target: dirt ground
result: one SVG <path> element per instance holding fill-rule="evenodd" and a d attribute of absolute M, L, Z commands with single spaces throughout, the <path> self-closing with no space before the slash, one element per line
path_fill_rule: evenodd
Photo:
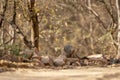
<path fill-rule="evenodd" d="M 77 67 L 79 68 L 71 69 L 62 69 L 58 70 L 52 69 L 18 69 L 14 71 L 9 71 L 0 73 L 0 80 L 119 80 L 120 78 L 120 67 Z"/>

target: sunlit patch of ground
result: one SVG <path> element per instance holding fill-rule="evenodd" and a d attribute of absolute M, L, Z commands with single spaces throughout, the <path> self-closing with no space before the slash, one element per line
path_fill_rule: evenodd
<path fill-rule="evenodd" d="M 0 73 L 0 80 L 91 80 L 89 79 L 94 80 L 119 80 L 120 78 L 120 67 L 78 67 L 80 68 L 70 69 L 15 69 L 15 71 L 9 71 Z"/>

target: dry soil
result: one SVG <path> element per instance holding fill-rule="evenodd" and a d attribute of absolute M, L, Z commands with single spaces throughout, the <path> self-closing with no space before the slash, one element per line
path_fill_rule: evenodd
<path fill-rule="evenodd" d="M 71 69 L 62 69 L 58 70 L 54 69 L 17 69 L 14 71 L 9 71 L 0 73 L 0 80 L 120 80 L 120 67 L 77 67 L 79 68 Z"/>

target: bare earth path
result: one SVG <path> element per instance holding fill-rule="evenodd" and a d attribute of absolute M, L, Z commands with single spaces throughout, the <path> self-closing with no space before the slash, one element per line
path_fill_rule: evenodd
<path fill-rule="evenodd" d="M 0 73 L 0 80 L 120 80 L 120 67 L 81 67 L 83 68 L 71 69 L 56 70 L 50 69 L 17 69 L 16 71 L 8 72 L 10 71 L 6 72 Z"/>

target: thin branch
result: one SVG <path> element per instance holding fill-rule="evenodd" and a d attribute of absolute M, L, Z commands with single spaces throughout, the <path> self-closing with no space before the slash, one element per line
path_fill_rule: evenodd
<path fill-rule="evenodd" d="M 85 8 L 91 12 L 95 17 L 100 24 L 101 24 L 105 31 L 107 31 L 106 27 L 104 23 L 100 18 L 100 17 L 97 12 L 90 7 L 86 6 L 82 5 L 84 4 L 79 4 L 84 8 Z"/>
<path fill-rule="evenodd" d="M 2 26 L 2 22 L 3 24 L 4 19 L 2 19 L 5 17 L 5 13 L 7 9 L 8 4 L 8 0 L 5 0 L 5 5 L 2 7 L 4 8 L 2 16 L 4 17 L 2 18 L 1 17 L 0 25 L 0 29 Z"/>
<path fill-rule="evenodd" d="M 24 44 L 28 47 L 30 48 L 35 47 L 31 44 L 32 42 L 28 40 L 27 39 L 27 38 L 18 26 L 17 24 L 16 24 L 12 21 L 10 22 L 3 18 L 4 17 L 0 15 L 1 18 L 6 22 L 10 24 L 12 28 L 16 28 L 15 32 L 16 30 L 16 34 L 17 33 L 23 36 Z"/>
<path fill-rule="evenodd" d="M 20 29 L 17 24 L 11 23 L 12 26 L 14 26 L 15 28 L 18 29 L 19 32 L 18 33 L 21 34 L 23 36 L 24 43 L 28 48 L 32 48 L 35 47 L 32 45 L 32 41 L 27 40 L 27 38 Z M 17 32 L 17 31 L 16 32 Z"/>
<path fill-rule="evenodd" d="M 98 12 L 94 12 L 96 11 L 91 8 L 92 7 L 87 7 L 87 9 L 91 11 L 94 15 L 99 23 L 101 23 L 105 30 L 107 31 L 106 27 L 103 22 L 100 18 L 100 16 L 96 13 Z"/>
<path fill-rule="evenodd" d="M 114 24 L 116 22 L 112 13 L 108 7 L 105 1 L 103 0 L 103 2 L 107 11 L 111 17 L 111 18 Z M 111 4 L 110 6 L 112 6 Z"/>
<path fill-rule="evenodd" d="M 102 2 L 104 3 L 105 7 L 105 8 L 109 14 L 112 20 L 112 25 L 109 26 L 113 29 L 109 29 L 111 30 L 111 34 L 112 34 L 117 30 L 117 26 L 115 24 L 117 23 L 115 19 L 113 14 L 108 7 L 108 6 L 104 0 Z M 112 5 L 110 0 L 110 5 L 112 9 Z M 115 14 L 115 13 L 114 12 L 114 14 Z"/>
<path fill-rule="evenodd" d="M 11 39 L 7 41 L 2 44 L 0 44 L 0 46 L 7 44 L 13 40 L 13 38 L 11 38 Z"/>

